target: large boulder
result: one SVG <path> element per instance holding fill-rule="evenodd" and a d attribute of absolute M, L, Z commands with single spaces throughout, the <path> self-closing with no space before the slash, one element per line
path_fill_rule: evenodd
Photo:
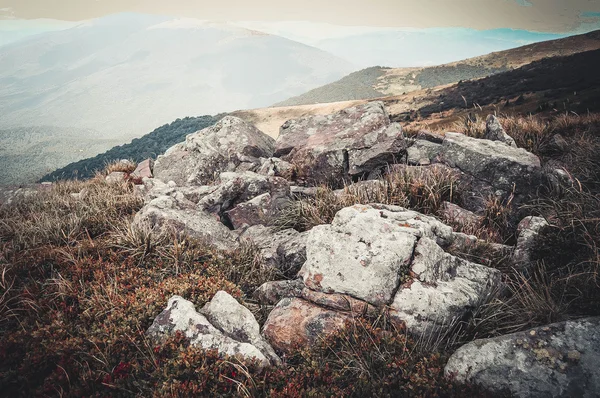
<path fill-rule="evenodd" d="M 268 158 L 273 155 L 274 147 L 274 139 L 261 132 L 252 125 L 236 117 L 226 116 L 214 125 L 200 131 L 187 136 L 185 142 L 180 143 L 168 149 L 164 155 L 158 157 L 154 166 L 154 176 L 164 181 L 174 181 L 179 185 L 207 185 L 216 179 L 222 171 L 240 171 L 257 169 L 261 164 L 260 158 Z"/>
<path fill-rule="evenodd" d="M 437 156 L 441 149 L 441 144 L 420 139 L 415 139 L 412 143 L 407 149 L 407 163 L 410 165 L 423 166 L 431 164 L 432 160 Z"/>
<path fill-rule="evenodd" d="M 195 204 L 182 198 L 178 199 L 170 196 L 161 196 L 152 200 L 135 215 L 133 225 L 138 228 L 158 231 L 169 234 L 190 236 L 199 239 L 220 249 L 230 250 L 238 247 L 237 236 L 219 221 L 218 217 L 197 209 Z"/>
<path fill-rule="evenodd" d="M 493 392 L 507 392 L 516 397 L 600 397 L 600 317 L 595 317 L 558 323 L 521 332 L 490 339 L 477 340 L 461 347 L 450 358 L 445 368 L 446 375 L 460 382 L 479 385 Z"/>
<path fill-rule="evenodd" d="M 192 303 L 179 296 L 173 296 L 168 302 L 167 308 L 157 316 L 147 332 L 150 337 L 157 341 L 161 341 L 177 332 L 182 332 L 190 341 L 191 345 L 200 347 L 206 350 L 216 350 L 222 355 L 232 356 L 247 361 L 257 361 L 260 366 L 267 366 L 278 360 L 271 347 L 256 334 L 256 321 L 252 315 L 239 310 L 235 305 L 233 310 L 223 310 L 221 303 L 210 306 L 206 310 L 224 329 L 220 330 L 203 315 L 197 311 Z M 259 342 L 260 347 L 255 346 L 252 342 Z M 231 300 L 227 300 L 229 304 Z"/>
<path fill-rule="evenodd" d="M 382 102 L 372 102 L 342 110 L 334 114 L 309 116 L 287 121 L 281 128 L 279 137 L 276 142 L 275 155 L 293 164 L 299 177 L 311 182 L 336 181 L 343 177 L 361 177 L 376 169 L 398 161 L 404 153 L 406 145 L 400 124 L 392 124 Z"/>
<path fill-rule="evenodd" d="M 269 315 L 263 327 L 263 333 L 270 344 L 278 351 L 285 354 L 292 352 L 296 349 L 317 343 L 329 334 L 341 329 L 351 317 L 347 314 L 337 311 L 326 309 L 310 302 L 299 298 L 285 298 L 279 302 Z"/>

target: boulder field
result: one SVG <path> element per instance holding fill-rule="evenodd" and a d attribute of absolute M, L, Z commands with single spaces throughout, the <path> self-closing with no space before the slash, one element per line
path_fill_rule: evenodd
<path fill-rule="evenodd" d="M 504 287 L 502 271 L 455 256 L 479 240 L 475 237 L 457 232 L 436 217 L 401 207 L 375 203 L 350 205 L 338 211 L 332 222 L 303 231 L 281 228 L 275 222 L 293 198 L 313 195 L 318 184 L 342 185 L 357 184 L 377 189 L 378 178 L 394 167 L 421 168 L 443 167 L 453 171 L 471 190 L 463 193 L 465 209 L 449 203 L 442 207 L 458 219 L 479 220 L 483 211 L 482 198 L 491 195 L 517 203 L 531 197 L 548 176 L 536 156 L 519 147 L 492 115 L 488 120 L 485 140 L 450 132 L 440 135 L 424 132 L 411 139 L 405 137 L 401 125 L 391 122 L 382 102 L 371 102 L 325 116 L 309 116 L 285 122 L 276 141 L 239 118 L 228 116 L 211 127 L 192 134 L 157 159 L 155 165 L 145 164 L 138 189 L 147 204 L 135 217 L 135 226 L 196 237 L 222 250 L 231 250 L 248 241 L 259 247 L 265 265 L 279 270 L 287 279 L 265 283 L 253 295 L 261 304 L 274 306 L 261 328 L 249 309 L 222 291 L 200 310 L 182 297 L 172 297 L 147 332 L 156 340 L 180 330 L 192 344 L 246 360 L 255 360 L 262 366 L 279 366 L 282 356 L 339 329 L 354 317 L 386 310 L 392 323 L 411 334 L 441 333 L 459 321 L 466 320 L 478 306 Z M 447 364 L 446 375 L 460 381 L 478 384 L 491 391 L 506 391 L 521 397 L 600 395 L 597 377 L 599 360 L 598 319 L 582 319 L 491 339 L 473 341 L 456 350 Z M 535 238 L 547 221 L 531 216 L 521 222 L 516 246 L 499 248 L 510 255 L 513 267 L 527 268 Z"/>

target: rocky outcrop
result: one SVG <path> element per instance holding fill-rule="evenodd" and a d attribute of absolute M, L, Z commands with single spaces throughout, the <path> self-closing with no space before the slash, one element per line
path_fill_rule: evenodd
<path fill-rule="evenodd" d="M 304 283 L 298 279 L 293 280 L 287 280 L 266 282 L 255 291 L 253 295 L 258 302 L 263 305 L 274 305 L 284 298 L 302 297 L 302 292 L 304 288 Z"/>
<path fill-rule="evenodd" d="M 309 182 L 337 182 L 344 177 L 361 177 L 377 169 L 400 160 L 407 146 L 400 125 L 395 123 L 391 124 L 382 102 L 372 102 L 366 104 L 348 108 L 334 114 L 310 116 L 288 121 L 282 126 L 276 144 L 275 155 L 293 164 L 299 177 Z"/>
<path fill-rule="evenodd" d="M 513 138 L 508 135 L 505 131 L 497 117 L 493 115 L 488 115 L 486 122 L 486 131 L 484 137 L 485 139 L 495 141 L 499 141 L 516 148 L 517 146 Z"/>
<path fill-rule="evenodd" d="M 173 146 L 163 155 L 158 157 L 154 166 L 155 177 L 164 181 L 173 181 L 180 185 L 208 185 L 218 177 L 220 173 L 228 171 L 241 171 L 254 170 L 261 166 L 260 158 L 268 158 L 273 155 L 274 147 L 274 140 L 251 125 L 236 117 L 226 116 L 214 125 L 205 129 L 187 136 L 185 142 Z"/>
<path fill-rule="evenodd" d="M 138 212 L 134 218 L 133 225 L 138 228 L 154 230 L 169 234 L 180 235 L 184 234 L 201 240 L 213 245 L 219 249 L 228 250 L 238 247 L 237 238 L 225 225 L 221 223 L 217 217 L 197 209 L 194 203 L 188 201 L 183 198 L 177 199 L 170 196 L 161 196 L 152 200 Z"/>
<path fill-rule="evenodd" d="M 446 375 L 458 381 L 480 385 L 492 392 L 509 392 L 511 396 L 528 398 L 541 397 L 600 397 L 600 317 L 595 317 L 558 323 L 500 337 L 474 341 L 459 348 L 450 358 L 445 368 Z"/>
<path fill-rule="evenodd" d="M 179 296 L 174 296 L 169 300 L 167 308 L 157 316 L 147 332 L 151 338 L 160 341 L 176 332 L 181 332 L 190 340 L 190 344 L 209 350 L 216 350 L 222 355 L 232 356 L 245 361 L 257 361 L 260 366 L 266 366 L 279 363 L 279 359 L 272 349 L 259 333 L 259 326 L 251 313 L 225 292 L 218 292 L 210 303 L 205 306 L 203 310 L 206 316 L 196 311 L 195 305 Z"/>
<path fill-rule="evenodd" d="M 421 166 L 430 165 L 441 149 L 441 144 L 432 142 L 425 140 L 419 139 L 415 139 L 412 143 L 407 149 L 407 163 L 410 165 Z"/>

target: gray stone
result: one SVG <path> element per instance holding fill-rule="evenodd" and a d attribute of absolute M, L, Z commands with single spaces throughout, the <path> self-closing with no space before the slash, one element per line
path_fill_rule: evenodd
<path fill-rule="evenodd" d="M 429 165 L 441 150 L 441 144 L 435 143 L 429 141 L 417 139 L 407 148 L 407 163 L 410 165 L 422 166 L 423 165 Z"/>
<path fill-rule="evenodd" d="M 441 162 L 453 168 L 457 168 L 463 173 L 498 190 L 508 192 L 523 193 L 529 193 L 537 189 L 541 181 L 541 167 L 539 158 L 525 149 L 511 147 L 501 142 L 477 139 L 460 134 L 448 132 L 445 136 L 439 158 Z"/>
<path fill-rule="evenodd" d="M 483 217 L 479 216 L 472 212 L 452 203 L 446 201 L 442 203 L 441 210 L 441 215 L 444 220 L 459 224 L 464 227 L 475 226 L 479 225 L 483 221 Z"/>
<path fill-rule="evenodd" d="M 401 286 L 394 298 L 389 315 L 398 322 L 404 322 L 408 330 L 412 333 L 418 334 L 439 332 L 467 316 L 469 311 L 479 306 L 487 297 L 501 289 L 501 274 L 498 270 L 463 260 L 444 252 L 442 248 L 429 238 L 423 237 L 419 241 L 415 249 L 411 269 L 414 278 L 409 282 Z"/>
<path fill-rule="evenodd" d="M 512 147 L 517 147 L 517 146 L 513 138 L 508 135 L 505 131 L 500 122 L 494 115 L 488 115 L 486 122 L 486 132 L 484 136 L 485 139 L 495 141 L 499 141 L 504 143 Z"/>
<path fill-rule="evenodd" d="M 281 360 L 260 333 L 260 327 L 253 314 L 225 291 L 219 291 L 214 296 L 200 311 L 209 321 L 209 322 L 227 336 L 237 341 L 250 344 L 259 349 L 272 364 L 279 364 Z"/>
<path fill-rule="evenodd" d="M 238 245 L 237 240 L 237 236 L 220 222 L 218 217 L 196 209 L 195 204 L 184 199 L 180 200 L 169 196 L 162 196 L 152 200 L 137 213 L 134 218 L 133 225 L 142 228 L 146 228 L 168 234 L 185 235 L 200 239 L 220 249 L 227 250 L 235 249 Z"/>
<path fill-rule="evenodd" d="M 311 182 L 320 182 L 335 181 L 339 183 L 339 179 L 348 176 L 363 176 L 376 169 L 398 161 L 405 151 L 406 144 L 400 125 L 391 123 L 382 102 L 372 102 L 345 109 L 330 115 L 308 116 L 288 121 L 281 127 L 279 138 L 277 139 L 275 155 L 293 164 L 297 168 L 298 177 Z"/>
<path fill-rule="evenodd" d="M 173 146 L 163 155 L 158 157 L 154 166 L 155 177 L 165 181 L 174 180 L 179 186 L 190 185 L 207 185 L 216 179 L 221 172 L 252 170 L 260 167 L 260 158 L 267 158 L 272 156 L 274 148 L 274 140 L 251 125 L 236 117 L 226 116 L 214 125 L 205 129 L 187 136 L 185 142 Z"/>
<path fill-rule="evenodd" d="M 517 227 L 518 237 L 512 258 L 512 262 L 515 268 L 520 269 L 525 269 L 531 266 L 531 255 L 535 247 L 536 240 L 542 229 L 549 225 L 545 218 L 530 216 L 524 218 Z"/>
<path fill-rule="evenodd" d="M 151 338 L 160 341 L 177 332 L 181 332 L 190 340 L 190 344 L 208 350 L 216 349 L 221 355 L 233 356 L 243 360 L 256 360 L 262 366 L 268 366 L 271 362 L 260 349 L 249 343 L 236 340 L 224 334 L 210 323 L 205 316 L 197 312 L 193 304 L 179 296 L 173 296 L 169 301 L 166 309 L 157 316 L 147 332 Z"/>
<path fill-rule="evenodd" d="M 521 332 L 490 339 L 477 340 L 461 347 L 450 358 L 445 368 L 445 374 L 458 381 L 479 385 L 493 392 L 508 391 L 512 396 L 525 398 L 568 397 L 600 397 L 600 317 L 595 317 L 558 323 Z"/>
<path fill-rule="evenodd" d="M 336 215 L 331 225 L 318 226 L 309 231 L 307 245 L 307 260 L 301 271 L 306 286 L 316 291 L 346 294 L 375 305 L 389 304 L 400 282 L 402 275 L 408 274 L 414 248 L 418 238 L 427 237 L 449 244 L 452 240 L 452 229 L 437 220 L 399 207 L 391 206 L 371 206 L 358 205 L 340 210 Z"/>
<path fill-rule="evenodd" d="M 295 171 L 294 166 L 290 163 L 278 158 L 272 157 L 267 159 L 261 159 L 262 164 L 261 165 L 256 172 L 263 175 L 281 177 L 292 181 Z"/>
<path fill-rule="evenodd" d="M 153 176 L 152 170 L 154 166 L 154 160 L 150 158 L 148 158 L 137 165 L 136 169 L 132 172 L 131 176 L 134 178 L 140 179 L 147 178 L 152 178 Z"/>
<path fill-rule="evenodd" d="M 287 277 L 294 278 L 306 260 L 307 233 L 300 233 L 294 229 L 278 230 L 274 228 L 260 225 L 255 225 L 245 230 L 240 236 L 240 240 L 246 240 L 251 242 L 259 248 L 266 265 L 278 269 Z"/>

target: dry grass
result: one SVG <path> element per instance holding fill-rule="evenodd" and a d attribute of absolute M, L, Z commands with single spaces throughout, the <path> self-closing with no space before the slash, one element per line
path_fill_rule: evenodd
<path fill-rule="evenodd" d="M 382 179 L 378 180 L 349 185 L 339 192 L 323 186 L 318 188 L 315 196 L 310 198 L 301 198 L 290 203 L 275 222 L 279 226 L 283 228 L 293 228 L 303 231 L 308 230 L 317 225 L 330 223 L 337 212 L 343 208 L 358 204 L 378 203 L 399 206 L 416 210 L 428 214 L 437 213 L 444 201 L 458 201 L 460 189 L 457 175 L 451 170 L 442 166 L 436 167 L 404 167 L 400 166 L 390 170 Z"/>

